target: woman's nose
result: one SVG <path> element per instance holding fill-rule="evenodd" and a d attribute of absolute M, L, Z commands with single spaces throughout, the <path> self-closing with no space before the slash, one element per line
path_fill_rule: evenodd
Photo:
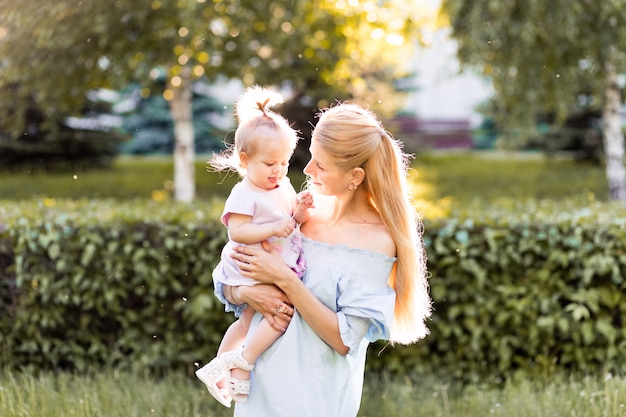
<path fill-rule="evenodd" d="M 305 167 L 304 167 L 303 171 L 305 174 L 309 174 L 311 173 L 311 169 L 312 161 L 309 161 Z"/>

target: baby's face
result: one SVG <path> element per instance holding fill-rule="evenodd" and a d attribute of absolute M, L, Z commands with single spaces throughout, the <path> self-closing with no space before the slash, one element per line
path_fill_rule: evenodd
<path fill-rule="evenodd" d="M 260 149 L 252 155 L 248 157 L 246 177 L 255 185 L 260 188 L 266 190 L 271 190 L 277 187 L 287 174 L 288 170 L 289 162 L 293 152 L 289 138 L 275 137 L 264 141 L 259 147 Z"/>

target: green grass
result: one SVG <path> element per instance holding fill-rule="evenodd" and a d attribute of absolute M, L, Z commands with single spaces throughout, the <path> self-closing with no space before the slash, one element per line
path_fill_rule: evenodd
<path fill-rule="evenodd" d="M 99 198 L 130 199 L 141 198 L 154 199 L 156 195 L 170 195 L 173 185 L 173 159 L 169 157 L 134 157 L 120 156 L 115 161 L 111 169 L 82 170 L 74 172 L 52 173 L 25 170 L 9 171 L 0 171 L 0 199 L 10 200 L 36 198 L 66 199 Z M 237 175 L 208 172 L 205 158 L 198 157 L 195 164 L 197 197 L 201 199 L 207 199 L 217 195 L 227 195 L 230 189 L 238 179 Z M 297 188 L 303 180 L 304 174 L 294 173 L 292 181 Z"/>
<path fill-rule="evenodd" d="M 366 379 L 360 417 L 483 417 L 487 416 L 516 417 L 611 417 L 626 416 L 626 378 L 591 376 L 575 378 L 557 375 L 545 381 L 539 382 L 526 379 L 501 384 L 458 386 L 423 378 L 417 380 L 370 376 Z M 4 417 L 130 417 L 134 416 L 219 417 L 232 415 L 232 410 L 224 408 L 212 399 L 202 384 L 193 377 L 173 373 L 158 379 L 147 376 L 110 371 L 93 376 L 79 376 L 65 373 L 34 375 L 23 373 L 16 373 L 0 372 L 0 415 Z"/>
<path fill-rule="evenodd" d="M 600 201 L 606 200 L 608 187 L 603 167 L 561 159 L 547 158 L 540 155 L 511 155 L 495 153 L 477 153 L 464 152 L 456 153 L 418 155 L 413 162 L 413 176 L 414 192 L 417 198 L 434 202 L 446 199 L 451 204 L 460 206 L 479 199 L 487 202 L 502 198 L 561 199 L 571 197 L 589 196 Z M 123 157 L 118 157 L 111 170 L 96 170 L 53 174 L 42 172 L 18 171 L 14 172 L 0 171 L 0 199 L 57 198 L 114 198 L 119 199 L 142 198 L 157 198 L 169 195 L 172 187 L 173 162 L 171 157 Z M 199 200 L 218 195 L 226 195 L 238 178 L 234 175 L 224 179 L 225 175 L 207 172 L 206 160 L 200 157 L 195 165 L 197 194 Z M 299 169 L 293 168 L 290 173 L 294 187 L 299 188 L 305 178 Z"/>
<path fill-rule="evenodd" d="M 572 161 L 568 159 L 549 158 L 539 154 L 468 153 L 463 152 L 440 155 L 423 155 L 416 158 L 414 165 L 416 169 L 418 181 L 430 186 L 429 190 L 423 194 L 423 198 L 438 199 L 450 197 L 462 204 L 478 199 L 489 201 L 506 198 L 560 199 L 592 195 L 594 199 L 605 201 L 608 195 L 608 188 L 604 166 Z"/>
<path fill-rule="evenodd" d="M 408 379 L 402 381 L 385 379 L 379 380 L 366 379 L 363 403 L 359 417 L 375 417 L 379 416 L 400 417 L 418 416 L 439 417 L 484 417 L 488 416 L 505 417 L 607 417 L 626 416 L 626 378 L 587 376 L 572 377 L 559 374 L 542 381 L 524 378 L 507 382 L 497 386 L 493 384 L 458 386 L 426 379 L 416 383 Z"/>
<path fill-rule="evenodd" d="M 212 399 L 202 384 L 179 375 L 172 375 L 158 380 L 147 376 L 109 371 L 93 376 L 77 376 L 65 373 L 51 373 L 35 376 L 25 373 L 4 373 L 0 378 L 0 415 L 4 417 L 67 417 L 71 416 L 84 417 L 181 416 L 219 417 L 233 415 Z"/>

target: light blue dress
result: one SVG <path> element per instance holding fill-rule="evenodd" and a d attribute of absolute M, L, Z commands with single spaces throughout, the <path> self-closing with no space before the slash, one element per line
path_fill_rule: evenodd
<path fill-rule="evenodd" d="M 251 392 L 246 403 L 238 403 L 235 407 L 234 417 L 352 417 L 357 415 L 361 399 L 366 352 L 368 344 L 379 339 L 388 339 L 394 311 L 395 293 L 387 282 L 395 260 L 380 253 L 318 242 L 304 237 L 303 242 L 307 269 L 302 281 L 321 302 L 336 312 L 343 342 L 351 349 L 347 356 L 339 355 L 319 337 L 299 315 L 296 311 L 286 331 L 258 360 L 251 376 Z M 252 334 L 262 317 L 258 312 L 254 318 L 248 334 Z M 221 285 L 216 285 L 216 296 L 226 303 L 221 293 Z M 239 312 L 237 306 L 227 305 L 227 310 Z"/>

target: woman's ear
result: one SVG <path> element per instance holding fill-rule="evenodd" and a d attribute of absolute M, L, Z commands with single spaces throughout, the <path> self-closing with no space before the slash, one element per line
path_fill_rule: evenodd
<path fill-rule="evenodd" d="M 351 183 L 356 187 L 360 186 L 364 180 L 365 178 L 365 172 L 363 168 L 359 167 L 353 169 Z"/>

